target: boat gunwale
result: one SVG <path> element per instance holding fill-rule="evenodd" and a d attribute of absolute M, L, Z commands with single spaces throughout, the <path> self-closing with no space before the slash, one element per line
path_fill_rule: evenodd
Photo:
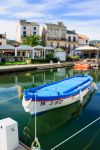
<path fill-rule="evenodd" d="M 30 92 L 34 92 L 34 93 L 38 90 L 42 89 L 42 88 L 50 86 L 61 82 L 67 80 L 77 77 L 89 77 L 87 78 L 93 80 L 91 76 L 85 75 L 77 75 L 79 76 L 74 76 L 62 79 L 62 80 L 57 81 L 49 83 L 44 84 L 33 88 L 29 88 L 27 91 Z M 84 84 L 83 82 L 82 84 Z M 26 92 L 26 91 L 25 91 L 25 92 Z"/>
<path fill-rule="evenodd" d="M 68 98 L 73 97 L 79 94 L 80 93 L 77 93 L 71 96 L 66 96 L 61 99 L 62 98 L 51 100 L 36 100 L 38 102 L 50 102 L 59 100 L 63 100 Z M 86 88 L 82 90 L 82 92 L 86 90 L 89 86 L 86 87 Z M 35 102 L 35 100 L 30 100 L 32 101 L 30 102 Z M 90 87 L 92 84 L 91 82 Z M 26 99 L 26 101 L 27 101 L 27 100 Z"/>
<path fill-rule="evenodd" d="M 84 87 L 80 89 L 80 87 L 79 86 L 77 86 L 73 89 L 73 91 L 70 91 L 66 93 L 65 92 L 64 93 L 56 96 L 37 96 L 37 98 L 36 99 L 37 101 L 54 101 L 60 99 L 60 100 L 62 99 L 65 98 L 65 97 L 68 98 L 68 97 L 71 97 L 77 94 L 80 92 L 80 90 L 83 91 L 84 89 L 88 88 L 92 83 L 93 81 L 92 77 L 88 76 L 85 75 L 84 77 L 89 77 L 89 79 L 88 82 L 86 82 L 85 83 L 83 82 L 81 86 L 83 85 Z M 69 78 L 65 78 L 66 79 L 60 80 L 60 81 L 56 81 L 56 83 L 59 83 L 59 82 L 69 79 Z M 30 98 L 28 98 L 24 95 L 26 101 L 30 100 Z M 34 97 L 31 96 L 33 102 L 34 101 L 34 98 L 35 96 L 33 95 Z M 43 85 L 35 88 L 44 87 Z M 75 77 L 83 77 L 83 76 L 75 76 Z M 53 83 L 50 83 L 50 85 L 53 85 L 54 82 Z M 44 84 L 48 86 L 48 84 Z M 74 78 L 74 77 L 71 77 L 71 78 Z M 86 84 L 86 86 L 84 86 Z M 87 85 L 87 84 L 89 84 Z M 73 91 L 75 91 L 73 92 Z M 29 96 L 29 95 L 28 95 Z"/>

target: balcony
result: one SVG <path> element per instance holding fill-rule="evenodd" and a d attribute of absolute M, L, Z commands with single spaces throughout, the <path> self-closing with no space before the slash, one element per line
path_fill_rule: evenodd
<path fill-rule="evenodd" d="M 48 37 L 47 40 L 51 40 L 58 41 L 67 41 L 67 39 L 62 37 L 63 38 L 53 37 Z"/>

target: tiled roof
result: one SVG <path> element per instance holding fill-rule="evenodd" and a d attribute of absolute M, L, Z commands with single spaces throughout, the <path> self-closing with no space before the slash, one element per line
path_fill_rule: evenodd
<path fill-rule="evenodd" d="M 87 36 L 87 35 L 78 34 L 78 37 L 81 39 L 89 39 Z"/>

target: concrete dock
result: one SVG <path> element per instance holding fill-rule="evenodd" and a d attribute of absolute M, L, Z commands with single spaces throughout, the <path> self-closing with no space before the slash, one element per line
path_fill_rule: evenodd
<path fill-rule="evenodd" d="M 36 70 L 42 70 L 49 69 L 58 68 L 65 67 L 69 67 L 73 66 L 73 63 L 71 62 L 65 62 L 63 63 L 55 63 L 41 64 L 34 64 L 20 65 L 16 65 L 4 66 L 0 66 L 0 73 L 4 73 L 13 72 L 21 71 Z"/>
<path fill-rule="evenodd" d="M 30 148 L 21 142 L 18 143 L 20 144 L 19 147 L 15 150 L 32 150 Z"/>

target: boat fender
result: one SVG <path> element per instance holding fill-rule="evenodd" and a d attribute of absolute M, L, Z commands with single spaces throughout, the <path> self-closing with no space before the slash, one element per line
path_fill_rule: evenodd
<path fill-rule="evenodd" d="M 96 82 L 93 82 L 93 86 L 96 91 L 98 89 L 96 84 L 94 83 Z"/>

